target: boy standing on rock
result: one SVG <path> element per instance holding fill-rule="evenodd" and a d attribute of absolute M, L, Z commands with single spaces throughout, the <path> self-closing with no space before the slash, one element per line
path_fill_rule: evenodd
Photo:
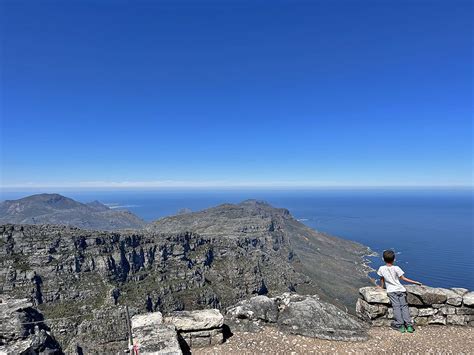
<path fill-rule="evenodd" d="M 422 283 L 407 278 L 404 276 L 404 272 L 400 267 L 393 265 L 395 258 L 395 253 L 391 250 L 387 250 L 383 252 L 383 258 L 386 264 L 378 269 L 377 273 L 380 277 L 380 288 L 386 286 L 388 296 L 392 305 L 394 316 L 394 320 L 393 327 L 403 333 L 407 332 L 412 333 L 414 332 L 413 322 L 410 316 L 407 300 L 407 295 L 405 287 L 400 283 L 400 279 L 407 282 L 419 285 Z"/>

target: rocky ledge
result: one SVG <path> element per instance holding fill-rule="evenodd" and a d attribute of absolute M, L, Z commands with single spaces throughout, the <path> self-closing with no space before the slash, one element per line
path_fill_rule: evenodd
<path fill-rule="evenodd" d="M 245 331 L 260 331 L 264 325 L 275 326 L 281 330 L 288 333 L 329 340 L 358 341 L 367 339 L 367 325 L 351 315 L 329 303 L 320 300 L 317 295 L 305 296 L 293 293 L 284 293 L 279 296 L 271 298 L 264 296 L 256 296 L 248 300 L 241 301 L 236 305 L 227 309 L 226 322 L 232 331 L 236 330 Z"/>
<path fill-rule="evenodd" d="M 409 306 L 410 314 L 414 319 L 415 324 L 420 325 L 434 324 L 443 325 L 474 326 L 474 292 L 463 288 L 455 288 L 449 289 L 410 285 L 406 286 L 407 292 L 407 299 Z M 393 318 L 393 311 L 390 305 L 390 301 L 385 290 L 377 287 L 365 287 L 360 289 L 360 298 L 357 300 L 356 309 L 358 316 L 365 320 L 370 321 L 373 326 L 389 326 Z"/>

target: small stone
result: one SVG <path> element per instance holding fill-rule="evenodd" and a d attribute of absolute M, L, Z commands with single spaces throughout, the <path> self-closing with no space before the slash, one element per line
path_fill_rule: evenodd
<path fill-rule="evenodd" d="M 415 320 L 415 324 L 420 325 L 427 325 L 428 323 L 428 317 L 416 317 Z"/>
<path fill-rule="evenodd" d="M 456 314 L 463 315 L 474 315 L 474 308 L 464 307 L 459 307 L 461 308 L 456 308 Z"/>
<path fill-rule="evenodd" d="M 428 324 L 438 324 L 445 325 L 446 323 L 446 318 L 443 316 L 439 315 L 435 315 L 428 318 Z"/>
<path fill-rule="evenodd" d="M 392 320 L 384 318 L 379 318 L 374 320 L 373 320 L 371 324 L 376 327 L 387 327 L 391 325 L 392 321 Z"/>
<path fill-rule="evenodd" d="M 463 303 L 462 302 L 463 297 L 454 291 L 453 290 L 445 289 L 444 291 L 447 297 L 447 299 L 446 303 L 455 306 L 459 306 Z"/>
<path fill-rule="evenodd" d="M 439 307 L 439 312 L 444 315 L 452 315 L 456 314 L 456 307 L 448 306 L 444 306 L 440 308 Z"/>
<path fill-rule="evenodd" d="M 461 315 L 447 315 L 446 319 L 447 323 L 447 324 L 456 325 L 465 325 L 465 316 Z"/>
<path fill-rule="evenodd" d="M 418 316 L 429 316 L 434 315 L 439 311 L 432 308 L 420 308 L 419 311 Z"/>
<path fill-rule="evenodd" d="M 474 307 L 474 290 L 463 295 L 463 302 L 464 306 Z"/>

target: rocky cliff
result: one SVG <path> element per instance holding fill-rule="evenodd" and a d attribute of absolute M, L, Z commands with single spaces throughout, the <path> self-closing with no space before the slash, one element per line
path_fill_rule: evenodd
<path fill-rule="evenodd" d="M 318 293 L 322 299 L 353 309 L 357 297 L 359 285 L 367 285 L 367 276 L 368 268 L 364 262 L 363 257 L 371 252 L 368 248 L 357 243 L 325 234 L 314 230 L 293 218 L 287 209 L 275 208 L 264 202 L 253 200 L 248 200 L 238 204 L 225 204 L 198 212 L 182 214 L 161 219 L 147 226 L 147 230 L 173 233 L 178 232 L 191 231 L 215 241 L 227 240 L 232 241 L 245 241 L 250 239 L 253 248 L 264 250 L 268 249 L 270 253 L 277 255 L 296 272 L 304 276 L 310 282 L 298 285 L 301 293 Z"/>
<path fill-rule="evenodd" d="M 101 230 L 135 229 L 144 227 L 146 223 L 140 218 L 128 211 L 111 209 L 107 206 L 97 201 L 84 204 L 58 194 L 38 194 L 15 200 L 8 200 L 0 203 L 0 224 L 8 223 L 23 224 L 53 224 L 74 226 L 86 229 Z"/>
<path fill-rule="evenodd" d="M 94 352 L 93 346 L 118 352 L 126 339 L 126 330 L 122 306 L 128 304 L 133 314 L 154 311 L 168 312 L 187 309 L 217 308 L 223 309 L 253 295 L 272 295 L 288 291 L 295 291 L 320 295 L 335 302 L 334 297 L 356 304 L 357 289 L 367 283 L 362 257 L 368 250 L 363 246 L 315 232 L 292 218 L 287 210 L 273 208 L 267 204 L 249 200 L 239 205 L 225 205 L 197 213 L 189 213 L 157 221 L 145 231 L 99 232 L 64 226 L 42 225 L 0 225 L 0 276 L 1 292 L 19 298 L 29 297 L 48 319 L 61 319 L 51 324 L 51 328 L 65 350 L 79 348 L 89 353 Z M 351 277 L 345 277 L 347 269 L 351 270 Z"/>

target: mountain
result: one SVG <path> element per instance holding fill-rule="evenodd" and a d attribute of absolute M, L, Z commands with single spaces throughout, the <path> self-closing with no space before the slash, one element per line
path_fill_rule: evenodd
<path fill-rule="evenodd" d="M 274 296 L 290 290 L 303 294 L 317 294 L 334 304 L 354 309 L 359 287 L 369 285 L 363 257 L 370 251 L 362 245 L 316 232 L 294 219 L 286 209 L 275 208 L 263 202 L 251 200 L 236 204 L 226 204 L 198 212 L 182 214 L 158 220 L 141 230 L 126 230 L 113 232 L 86 230 L 68 226 L 7 224 L 0 226 L 0 292 L 15 298 L 28 298 L 36 304 L 47 319 L 63 319 L 57 324 L 52 323 L 52 330 L 63 349 L 80 344 L 82 348 L 105 347 L 113 353 L 127 338 L 122 306 L 128 305 L 132 313 L 213 308 L 224 309 L 254 295 Z M 37 204 L 17 204 L 18 215 L 24 211 L 50 211 L 52 205 L 64 206 L 76 211 L 78 202 L 55 195 L 52 199 L 44 196 L 38 198 L 47 206 L 40 209 Z M 95 203 L 87 209 L 101 207 Z"/>
<path fill-rule="evenodd" d="M 31 224 L 48 224 L 67 225 L 74 226 L 86 229 L 101 230 L 135 229 L 144 227 L 146 223 L 140 218 L 128 211 L 111 209 L 98 201 L 95 201 L 85 204 L 76 201 L 58 194 L 38 194 L 15 200 L 8 200 L 0 203 L 0 223 Z"/>
<path fill-rule="evenodd" d="M 371 252 L 367 247 L 357 243 L 325 234 L 314 230 L 293 218 L 287 209 L 273 207 L 266 202 L 254 200 L 248 200 L 238 204 L 225 204 L 198 212 L 182 214 L 163 218 L 147 226 L 148 231 L 156 231 L 171 233 L 190 231 L 206 237 L 217 239 L 244 240 L 250 238 L 257 243 L 260 249 L 270 246 L 272 252 L 278 253 L 281 259 L 298 273 L 308 278 L 311 282 L 299 286 L 301 292 L 316 292 L 323 298 L 337 304 L 344 305 L 352 307 L 357 297 L 358 288 L 367 283 L 367 276 L 368 268 L 362 258 Z"/>

